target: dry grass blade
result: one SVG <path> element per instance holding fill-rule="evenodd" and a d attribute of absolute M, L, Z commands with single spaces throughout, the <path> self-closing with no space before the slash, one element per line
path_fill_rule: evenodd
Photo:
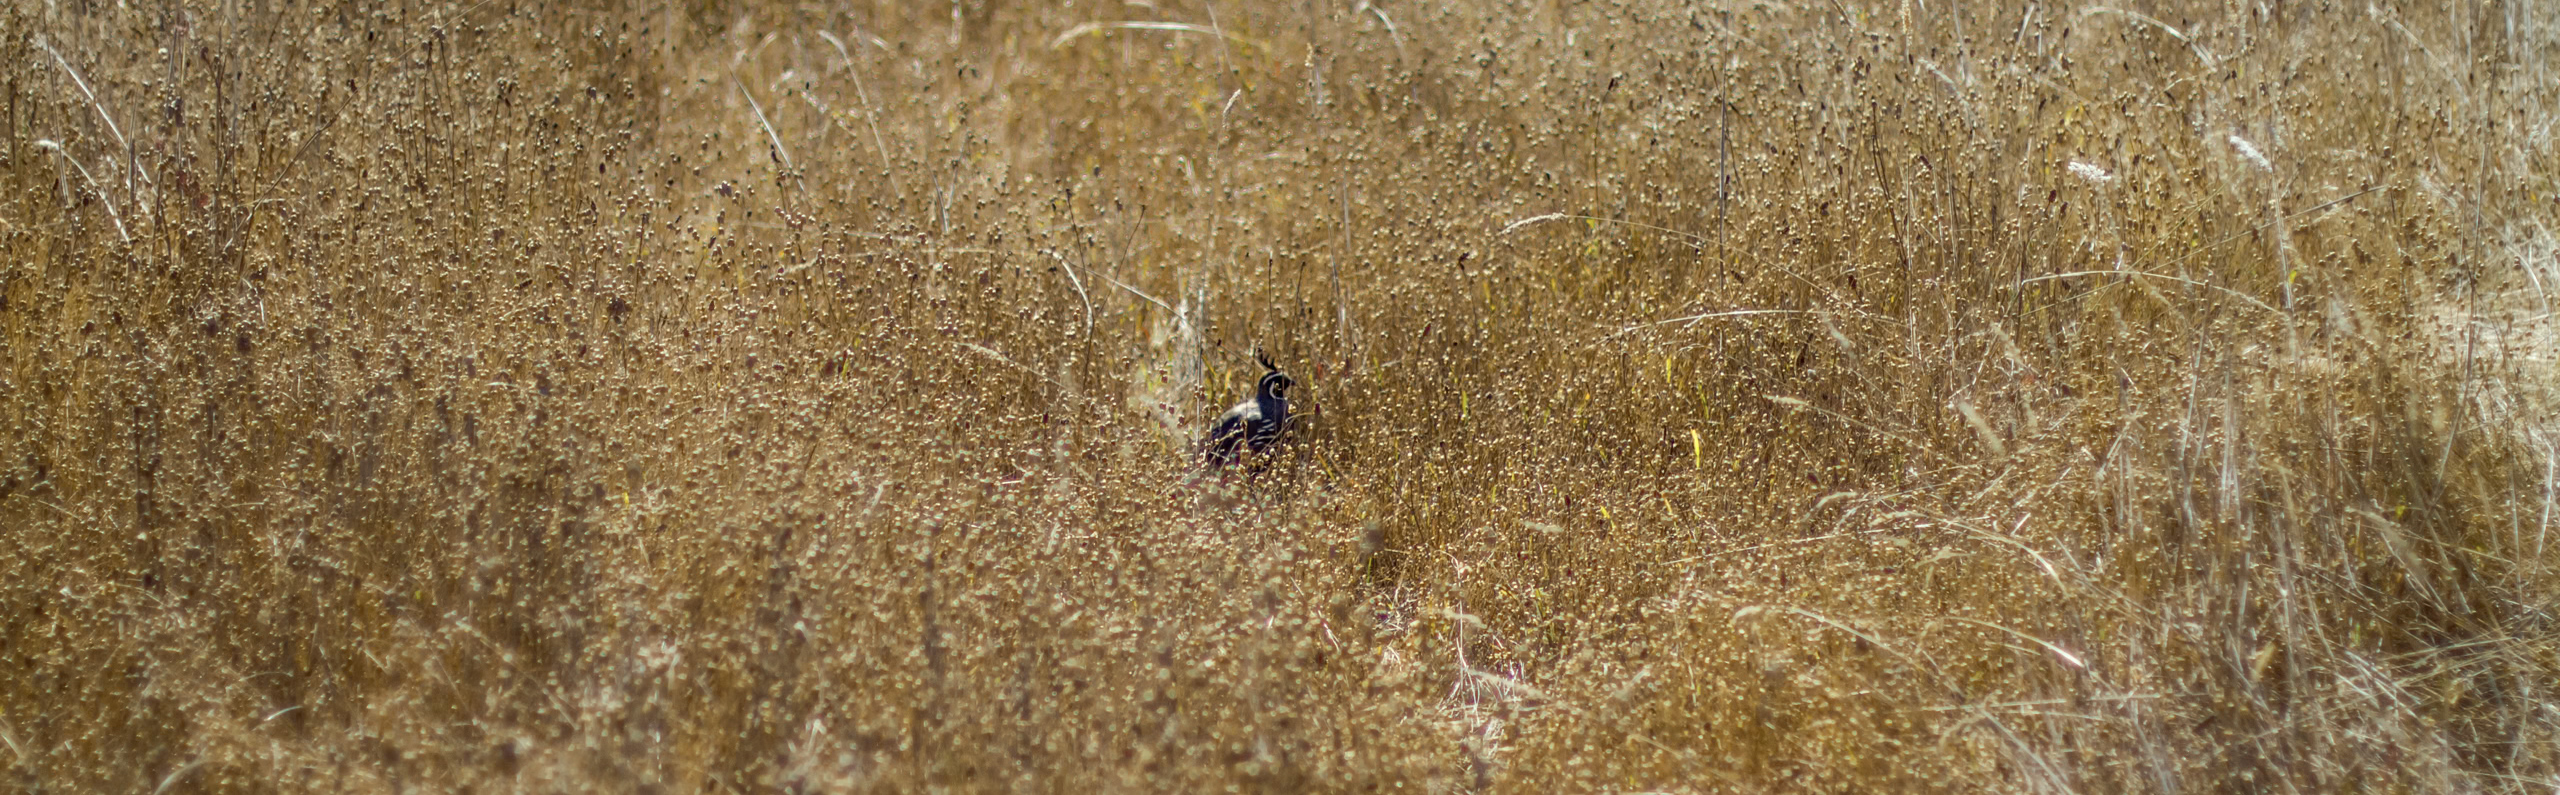
<path fill-rule="evenodd" d="M 1051 49 L 1062 48 L 1076 39 L 1089 35 L 1110 30 L 1138 30 L 1189 33 L 1214 36 L 1226 41 L 1262 49 L 1268 49 L 1263 43 L 1220 30 L 1214 27 L 1185 23 L 1153 21 L 1124 21 L 1120 22 L 1088 22 L 1076 25 L 1053 39 L 1050 44 Z"/>
<path fill-rule="evenodd" d="M 759 103 L 741 80 L 732 75 L 732 82 L 740 94 L 747 102 L 759 126 L 764 132 L 776 158 L 788 169 L 796 168 L 793 164 L 787 149 L 783 144 L 778 133 L 774 129 Z"/>
<path fill-rule="evenodd" d="M 2139 12 L 2108 6 L 2092 6 L 2079 12 L 2082 17 L 2101 15 L 2117 15 L 2149 26 L 2166 34 L 2187 46 L 2205 69 L 2212 69 L 2218 65 L 2220 60 L 2180 29 L 2158 19 Z"/>
<path fill-rule="evenodd" d="M 127 168 L 126 196 L 137 196 L 135 183 L 138 178 L 147 179 L 148 175 L 142 171 L 136 151 L 106 108 L 86 81 L 55 48 L 39 36 L 34 42 L 36 47 L 44 51 L 73 83 L 115 140 L 119 149 L 124 150 Z"/>
<path fill-rule="evenodd" d="M 101 207 L 108 215 L 117 233 L 119 242 L 128 242 L 132 239 L 123 222 L 113 197 L 105 192 L 84 166 L 70 156 L 58 142 L 46 139 L 38 139 L 32 142 L 35 148 L 53 153 L 58 163 L 68 163 L 81 175 L 84 183 L 98 199 Z"/>

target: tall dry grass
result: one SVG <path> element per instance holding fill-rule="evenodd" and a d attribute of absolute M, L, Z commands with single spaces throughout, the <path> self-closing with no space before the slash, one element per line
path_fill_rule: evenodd
<path fill-rule="evenodd" d="M 1308 791 L 2542 791 L 2560 775 L 2551 405 L 2556 15 L 2535 2 L 2406 6 L 1759 3 L 1010 4 L 943 5 L 19 4 L 0 12 L 0 242 L 0 745 L 12 791 Z M 1260 476 L 1201 479 L 1186 468 L 1187 436 L 1249 385 L 1259 345 L 1297 376 L 1306 420 Z"/>

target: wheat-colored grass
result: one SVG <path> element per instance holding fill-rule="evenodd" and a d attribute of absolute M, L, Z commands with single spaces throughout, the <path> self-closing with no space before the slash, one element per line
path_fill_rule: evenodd
<path fill-rule="evenodd" d="M 2558 17 L 2540 4 L 1346 3 L 692 4 L 603 10 L 532 4 L 14 4 L 0 21 L 0 789 L 35 792 L 794 791 L 2543 792 L 2560 776 L 2552 382 Z M 1258 345 L 1297 378 L 1304 421 L 1258 476 L 1201 477 L 1187 466 L 1188 436 L 1250 386 Z"/>

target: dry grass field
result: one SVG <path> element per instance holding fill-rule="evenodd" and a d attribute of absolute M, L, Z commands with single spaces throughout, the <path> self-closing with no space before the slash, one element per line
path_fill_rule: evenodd
<path fill-rule="evenodd" d="M 2560 603 L 2553 314 L 2560 286 L 2560 10 L 2546 3 L 1516 2 L 691 3 L 617 9 L 536 4 L 28 2 L 0 11 L 0 790 L 19 792 L 2484 792 L 2550 792 L 2560 780 Z M 1301 422 L 1249 475 L 1196 473 L 1190 438 L 1252 385 L 1258 346 L 1295 377 Z"/>

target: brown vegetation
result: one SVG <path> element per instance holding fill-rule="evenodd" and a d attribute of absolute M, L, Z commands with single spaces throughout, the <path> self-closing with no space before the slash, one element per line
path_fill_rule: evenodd
<path fill-rule="evenodd" d="M 2460 791 L 2547 788 L 2560 771 L 2549 367 L 2560 28 L 2537 6 L 1920 4 L 997 2 L 753 5 L 715 1 L 632 11 L 475 4 L 16 4 L 0 21 L 0 788 L 23 791 L 1716 791 Z M 1259 476 L 1198 480 L 1184 457 L 1191 433 L 1251 385 L 1257 344 L 1292 373 L 1305 420 Z"/>

